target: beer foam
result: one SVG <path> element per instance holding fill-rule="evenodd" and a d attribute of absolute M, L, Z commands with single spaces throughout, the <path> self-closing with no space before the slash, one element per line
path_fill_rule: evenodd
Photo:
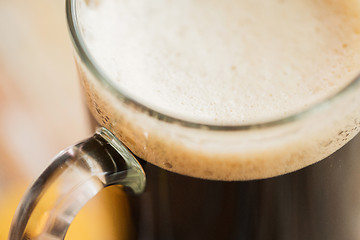
<path fill-rule="evenodd" d="M 86 45 L 95 62 L 107 76 L 124 94 L 153 109 L 168 115 L 193 122 L 223 125 L 233 125 L 260 122 L 283 117 L 309 107 L 337 92 L 349 83 L 358 73 L 360 58 L 360 9 L 358 1 L 317 0 L 258 0 L 246 1 L 184 0 L 180 1 L 158 0 L 151 1 L 139 0 L 87 0 L 85 5 L 78 5 L 78 21 Z M 305 167 L 330 155 L 357 134 L 360 124 L 357 100 L 352 99 L 332 105 L 331 109 L 318 111 L 319 115 L 315 115 L 273 128 L 257 129 L 249 131 L 213 131 L 203 128 L 197 129 L 168 123 L 142 113 L 113 97 L 105 86 L 99 83 L 79 62 L 79 73 L 85 89 L 89 108 L 96 120 L 114 133 L 136 155 L 162 168 L 182 174 L 206 179 L 227 180 L 257 179 L 280 175 Z"/>
<path fill-rule="evenodd" d="M 121 90 L 139 102 L 162 113 L 183 119 L 202 123 L 234 125 L 261 121 L 282 117 L 301 110 L 329 96 L 347 84 L 357 74 L 360 57 L 359 30 L 360 24 L 359 17 L 344 3 L 337 1 L 256 0 L 252 1 L 195 1 L 191 0 L 177 1 L 160 0 L 152 1 L 132 1 L 104 0 L 80 13 L 83 33 L 87 46 L 99 65 Z"/>

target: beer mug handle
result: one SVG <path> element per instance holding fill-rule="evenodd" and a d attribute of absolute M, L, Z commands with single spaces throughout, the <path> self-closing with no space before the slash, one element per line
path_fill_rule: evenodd
<path fill-rule="evenodd" d="M 70 224 L 80 209 L 93 197 L 101 190 L 106 187 L 112 185 L 122 185 L 124 189 L 135 194 L 139 194 L 144 190 L 145 184 L 145 175 L 142 168 L 135 158 L 129 151 L 111 132 L 104 128 L 101 128 L 90 138 L 59 153 L 51 164 L 40 176 L 33 184 L 24 196 L 17 209 L 11 225 L 9 236 L 9 240 L 38 239 L 64 239 L 66 233 Z"/>

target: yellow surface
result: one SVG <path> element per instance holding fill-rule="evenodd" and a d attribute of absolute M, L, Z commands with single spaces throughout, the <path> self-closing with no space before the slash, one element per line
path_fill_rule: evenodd
<path fill-rule="evenodd" d="M 9 190 L 5 192 L 7 194 L 3 194 L 1 195 L 0 204 L 0 211 L 1 215 L 0 220 L 0 240 L 4 240 L 7 239 L 8 233 L 13 215 L 14 215 L 16 208 L 20 200 L 26 189 L 25 185 L 13 185 Z"/>
<path fill-rule="evenodd" d="M 68 234 L 65 240 L 88 239 L 104 239 L 109 240 L 134 239 L 133 230 L 133 226 L 131 222 L 130 210 L 125 193 L 119 187 L 113 186 L 103 190 L 84 207 L 79 213 L 74 220 L 68 231 Z"/>
<path fill-rule="evenodd" d="M 133 228 L 131 221 L 130 211 L 126 196 L 122 189 L 116 186 L 112 186 L 101 191 L 95 198 L 91 199 L 79 213 L 71 224 L 65 239 L 68 240 L 93 240 L 103 239 L 110 240 L 134 239 Z M 2 200 L 0 203 L 0 210 L 1 214 L 0 223 L 0 240 L 7 239 L 10 224 L 16 208 L 25 190 L 25 186 L 13 186 L 12 191 L 8 191 L 6 197 L 2 196 Z"/>

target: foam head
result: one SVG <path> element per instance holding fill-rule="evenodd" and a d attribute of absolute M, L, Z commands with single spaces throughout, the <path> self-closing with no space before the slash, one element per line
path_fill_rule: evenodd
<path fill-rule="evenodd" d="M 177 1 L 157 0 L 151 1 L 103 0 L 78 7 L 78 18 L 84 41 L 95 62 L 124 95 L 163 114 L 193 122 L 220 125 L 250 124 L 284 117 L 309 107 L 337 92 L 350 82 L 358 72 L 358 64 L 360 60 L 360 10 L 358 1 L 322 0 L 318 1 L 304 0 L 257 0 L 247 1 L 225 0 L 189 0 Z M 99 122 L 110 128 L 136 155 L 156 165 L 181 174 L 210 179 L 232 180 L 262 178 L 273 176 L 296 170 L 320 160 L 332 153 L 353 137 L 358 132 L 357 111 L 337 107 L 338 120 L 328 119 L 309 119 L 306 124 L 299 121 L 295 127 L 280 134 L 275 131 L 256 133 L 231 132 L 221 133 L 175 126 L 138 112 L 134 113 L 116 100 L 108 100 L 109 91 L 85 83 L 90 109 Z M 339 136 L 338 132 L 348 132 L 346 136 Z M 84 77 L 85 82 L 93 79 Z M 98 95 L 98 99 L 90 98 Z"/>
<path fill-rule="evenodd" d="M 97 5 L 96 9 L 86 11 L 80 16 L 87 45 L 97 61 L 111 79 L 115 80 L 119 87 L 130 96 L 150 107 L 166 114 L 189 120 L 214 124 L 239 124 L 284 116 L 302 109 L 326 97 L 343 86 L 355 76 L 359 60 L 359 17 L 350 16 L 349 7 L 342 2 L 318 1 L 269 1 L 265 0 L 247 1 L 168 1 L 162 0 L 150 1 L 128 1 L 106 0 Z"/>

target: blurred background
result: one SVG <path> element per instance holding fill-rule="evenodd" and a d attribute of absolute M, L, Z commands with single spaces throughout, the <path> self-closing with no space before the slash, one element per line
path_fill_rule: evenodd
<path fill-rule="evenodd" d="M 67 30 L 65 15 L 65 0 L 56 1 L 42 0 L 31 1 L 27 0 L 0 0 L 0 147 L 0 239 L 7 239 L 10 223 L 18 203 L 22 195 L 31 182 L 41 173 L 59 151 L 91 135 L 85 109 L 81 99 L 80 85 L 77 80 L 70 39 Z M 115 239 L 118 229 L 114 223 L 117 194 L 106 192 L 89 202 L 77 218 L 75 223 L 70 227 L 68 239 L 101 239 Z"/>

